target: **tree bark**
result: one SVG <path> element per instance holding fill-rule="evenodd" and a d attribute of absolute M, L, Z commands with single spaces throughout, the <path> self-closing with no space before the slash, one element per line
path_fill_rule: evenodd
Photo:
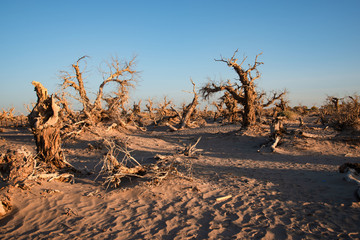
<path fill-rule="evenodd" d="M 31 129 L 34 135 L 36 145 L 37 149 L 38 158 L 42 161 L 46 162 L 49 166 L 57 168 L 62 168 L 70 166 L 65 160 L 63 152 L 61 148 L 61 143 L 60 132 L 61 122 L 59 118 L 59 114 L 60 108 L 56 103 L 54 97 L 48 95 L 47 90 L 41 83 L 33 81 L 32 83 L 35 87 L 35 89 L 38 99 L 37 103 L 28 117 Z"/>
<path fill-rule="evenodd" d="M 251 88 L 249 88 L 247 92 L 246 90 L 245 93 L 244 110 L 243 119 L 242 128 L 246 128 L 245 129 L 254 125 L 255 125 L 256 121 L 256 103 L 255 105 L 256 95 L 257 97 L 254 87 Z"/>

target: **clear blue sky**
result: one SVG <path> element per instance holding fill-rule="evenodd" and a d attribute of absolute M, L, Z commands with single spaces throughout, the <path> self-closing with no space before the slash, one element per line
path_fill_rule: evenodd
<path fill-rule="evenodd" d="M 87 61 L 87 85 L 90 92 L 95 92 L 102 80 L 97 73 L 100 64 L 115 55 L 127 59 L 137 54 L 137 70 L 141 71 L 141 79 L 131 95 L 134 100 L 151 98 L 160 101 L 165 95 L 179 103 L 191 99 L 192 95 L 183 91 L 191 91 L 190 76 L 199 87 L 210 78 L 218 81 L 235 78 L 236 74 L 223 63 L 215 62 L 213 58 L 230 57 L 237 48 L 239 57 L 248 56 L 249 63 L 253 63 L 256 54 L 264 52 L 260 59 L 265 64 L 258 68 L 263 76 L 258 82 L 258 87 L 267 91 L 287 88 L 292 105 L 301 103 L 309 106 L 322 103 L 327 95 L 342 95 L 360 93 L 360 0 L 333 1 L 329 0 L 291 1 L 212 1 L 208 0 L 156 1 L 147 0 L 141 1 L 94 1 L 86 0 L 36 1 L 0 0 L 0 79 L 1 83 L 0 108 L 16 107 L 18 112 L 24 110 L 23 105 L 37 100 L 31 84 L 33 80 L 41 82 L 52 92 L 56 91 L 61 81 L 58 77 L 59 70 L 70 70 L 70 65 L 83 55 L 91 56 Z"/>

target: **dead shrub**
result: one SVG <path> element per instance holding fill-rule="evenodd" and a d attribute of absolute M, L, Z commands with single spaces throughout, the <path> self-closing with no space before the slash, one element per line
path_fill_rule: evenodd
<path fill-rule="evenodd" d="M 278 116 L 282 116 L 289 120 L 295 120 L 299 118 L 299 114 L 293 111 L 289 110 L 284 110 L 286 111 L 282 111 L 278 113 Z"/>
<path fill-rule="evenodd" d="M 156 163 L 149 166 L 147 171 L 152 174 L 151 178 L 154 185 L 161 185 L 162 181 L 172 176 L 183 178 L 189 180 L 193 180 L 193 165 L 192 158 L 197 156 L 198 149 L 196 149 L 197 144 L 201 141 L 201 137 L 196 140 L 195 143 L 184 144 L 184 148 L 179 150 L 175 153 L 170 155 L 162 155 L 158 154 L 153 157 L 158 160 Z"/>
<path fill-rule="evenodd" d="M 141 177 L 145 173 L 145 169 L 136 159 L 131 156 L 131 150 L 128 149 L 126 140 L 119 143 L 112 139 L 108 139 L 104 138 L 104 144 L 108 151 L 104 156 L 96 167 L 101 163 L 101 169 L 96 179 L 101 175 L 104 175 L 104 179 L 105 179 L 103 184 L 107 186 L 107 188 L 111 186 L 115 188 L 119 186 L 123 177 Z M 119 162 L 118 158 L 121 153 L 123 156 Z"/>
<path fill-rule="evenodd" d="M 297 113 L 298 114 L 302 115 L 303 116 L 307 115 L 309 111 L 307 107 L 307 106 L 300 105 L 298 106 L 293 107 L 293 111 Z"/>
<path fill-rule="evenodd" d="M 102 166 L 96 179 L 101 176 L 102 176 L 104 180 L 103 185 L 107 188 L 111 187 L 115 188 L 119 187 L 123 178 L 144 178 L 152 185 L 160 185 L 162 181 L 172 176 L 180 177 L 188 180 L 192 180 L 192 158 L 197 157 L 197 151 L 196 146 L 202 138 L 198 138 L 195 143 L 185 144 L 183 149 L 181 149 L 174 154 L 164 155 L 157 154 L 153 157 L 158 161 L 154 163 L 146 165 L 141 165 L 135 158 L 130 155 L 132 151 L 128 149 L 126 140 L 120 142 L 113 139 L 104 139 L 104 144 L 108 151 L 99 163 L 95 168 L 99 165 Z M 122 156 L 122 160 L 118 160 Z"/>
<path fill-rule="evenodd" d="M 352 130 L 360 130 L 360 98 L 357 94 L 353 96 L 350 96 L 342 98 L 339 98 L 331 96 L 328 97 L 325 103 L 320 110 L 320 119 L 322 124 L 331 126 L 335 129 L 340 131 L 349 129 Z"/>

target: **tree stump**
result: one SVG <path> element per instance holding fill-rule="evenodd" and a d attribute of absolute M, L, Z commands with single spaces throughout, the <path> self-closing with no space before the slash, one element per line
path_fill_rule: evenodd
<path fill-rule="evenodd" d="M 34 135 L 37 151 L 38 157 L 40 161 L 44 161 L 49 167 L 54 168 L 62 168 L 72 166 L 66 162 L 63 152 L 61 148 L 61 140 L 60 135 L 61 121 L 59 115 L 60 107 L 56 104 L 54 96 L 49 96 L 46 88 L 39 82 L 33 81 L 32 83 L 35 87 L 35 89 L 38 99 L 36 104 L 32 111 L 28 116 L 29 123 L 31 128 Z"/>

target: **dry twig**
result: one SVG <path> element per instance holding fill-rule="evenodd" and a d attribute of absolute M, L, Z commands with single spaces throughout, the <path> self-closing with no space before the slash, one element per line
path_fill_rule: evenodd
<path fill-rule="evenodd" d="M 110 186 L 117 187 L 121 184 L 121 178 L 134 176 L 135 177 L 142 177 L 142 175 L 145 171 L 145 169 L 131 154 L 132 151 L 127 148 L 127 141 L 124 141 L 123 146 L 121 146 L 111 139 L 104 138 L 104 143 L 108 151 L 102 159 L 97 166 L 100 164 L 102 164 L 101 170 L 96 178 L 96 180 L 99 176 L 104 174 L 108 176 L 105 177 L 104 185 L 107 185 L 107 189 Z M 123 155 L 122 161 L 118 162 L 118 157 L 121 152 Z M 133 165 L 132 167 L 128 167 L 129 164 Z"/>

